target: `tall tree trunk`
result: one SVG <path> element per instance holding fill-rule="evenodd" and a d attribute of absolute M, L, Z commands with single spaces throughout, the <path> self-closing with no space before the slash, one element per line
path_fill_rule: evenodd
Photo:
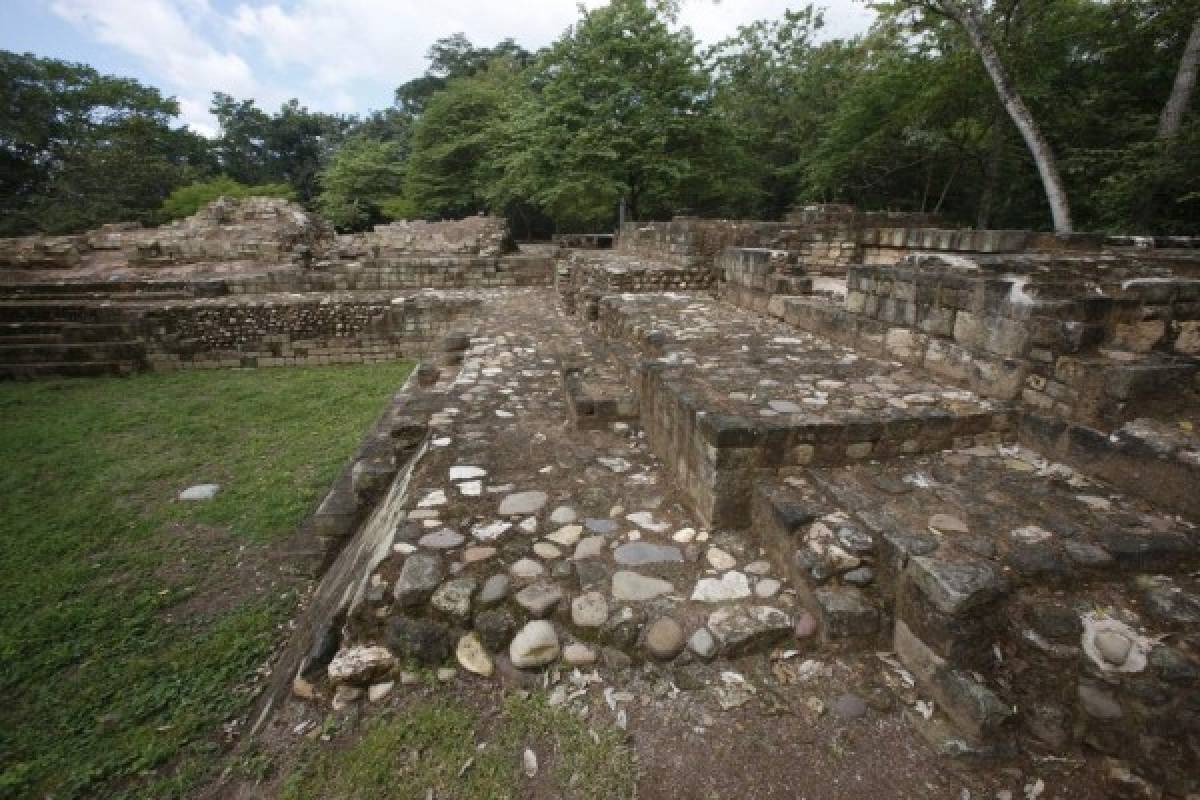
<path fill-rule="evenodd" d="M 1161 113 L 1157 134 L 1159 139 L 1165 141 L 1174 140 L 1180 131 L 1184 117 L 1196 84 L 1198 67 L 1200 63 L 1200 15 L 1194 23 L 1184 49 L 1171 93 Z"/>
<path fill-rule="evenodd" d="M 1037 166 L 1051 210 L 1055 232 L 1061 234 L 1070 233 L 1072 229 L 1068 199 L 1052 150 L 1037 125 L 1031 113 L 1014 86 L 984 26 L 981 13 L 973 0 L 936 0 L 938 8 L 955 20 L 963 27 L 982 61 L 1008 114 L 1021 134 Z"/>

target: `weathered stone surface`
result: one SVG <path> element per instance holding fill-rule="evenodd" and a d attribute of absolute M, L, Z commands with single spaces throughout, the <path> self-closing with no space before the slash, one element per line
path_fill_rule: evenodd
<path fill-rule="evenodd" d="M 639 566 L 650 564 L 669 562 L 683 562 L 683 555 L 679 548 L 672 546 L 660 545 L 642 541 L 635 541 L 620 545 L 614 552 L 613 557 L 616 562 L 624 566 Z"/>
<path fill-rule="evenodd" d="M 393 590 L 393 597 L 398 605 L 407 607 L 419 605 L 429 598 L 443 580 L 445 573 L 441 558 L 435 554 L 427 553 L 414 553 L 406 558 Z"/>
<path fill-rule="evenodd" d="M 214 498 L 221 487 L 217 484 L 200 484 L 185 489 L 179 493 L 179 499 L 187 501 L 208 500 Z"/>
<path fill-rule="evenodd" d="M 613 597 L 618 600 L 638 602 L 651 599 L 674 591 L 674 587 L 670 582 L 626 570 L 616 571 L 612 578 L 611 589 Z"/>
<path fill-rule="evenodd" d="M 606 546 L 606 539 L 602 536 L 597 535 L 585 538 L 581 540 L 576 544 L 573 559 L 580 560 L 598 557 L 604 553 Z"/>
<path fill-rule="evenodd" d="M 407 657 L 428 665 L 436 665 L 442 663 L 450 654 L 453 642 L 449 628 L 437 622 L 400 616 L 389 617 L 385 630 L 385 642 L 390 650 L 402 657 Z"/>
<path fill-rule="evenodd" d="M 964 614 L 989 603 L 1001 596 L 1007 589 L 1007 583 L 990 563 L 982 560 L 950 561 L 928 556 L 921 556 L 911 559 L 904 576 L 915 585 L 936 609 L 946 614 L 955 615 Z"/>
<path fill-rule="evenodd" d="M 535 668 L 551 663 L 559 657 L 560 649 L 558 638 L 552 624 L 545 620 L 534 620 L 527 623 L 516 635 L 510 644 L 509 653 L 512 664 L 518 668 Z"/>
<path fill-rule="evenodd" d="M 608 617 L 608 604 L 605 595 L 599 592 L 592 591 L 583 593 L 572 600 L 571 607 L 572 621 L 577 626 L 587 628 L 597 628 L 603 625 Z"/>
<path fill-rule="evenodd" d="M 458 662 L 467 671 L 486 677 L 491 676 L 494 670 L 494 663 L 490 656 L 485 649 L 478 635 L 473 632 L 461 637 L 456 647 L 455 655 Z"/>
<path fill-rule="evenodd" d="M 503 574 L 496 574 L 489 577 L 484 583 L 477 598 L 478 605 L 483 608 L 489 608 L 501 602 L 507 598 L 511 582 L 510 576 Z"/>
<path fill-rule="evenodd" d="M 497 609 L 481 612 L 476 615 L 474 621 L 474 628 L 478 633 L 483 644 L 491 651 L 498 652 L 509 642 L 516 628 L 516 621 L 512 613 L 504 609 Z"/>
<path fill-rule="evenodd" d="M 712 658 L 716 655 L 718 646 L 716 641 L 711 632 L 706 627 L 702 627 L 694 631 L 688 641 L 688 647 L 695 655 L 703 660 L 708 660 Z"/>
<path fill-rule="evenodd" d="M 457 532 L 449 529 L 442 529 L 437 531 L 423 536 L 418 540 L 418 544 L 422 547 L 430 549 L 441 550 L 450 549 L 461 546 L 465 541 L 465 537 Z"/>
<path fill-rule="evenodd" d="M 648 653 L 653 657 L 660 660 L 670 660 L 680 653 L 684 646 L 684 631 L 678 622 L 670 617 L 665 616 L 657 619 L 648 626 L 645 633 L 644 645 Z"/>
<path fill-rule="evenodd" d="M 544 507 L 549 498 L 546 492 L 534 490 L 516 493 L 507 496 L 502 500 L 498 512 L 502 516 L 508 516 L 534 514 Z"/>
<path fill-rule="evenodd" d="M 820 588 L 813 595 L 819 607 L 825 637 L 832 639 L 871 636 L 878 632 L 879 622 L 879 613 L 861 590 L 853 588 Z"/>
<path fill-rule="evenodd" d="M 733 656 L 765 648 L 787 637 L 792 632 L 792 620 L 784 611 L 770 606 L 735 606 L 718 609 L 709 615 L 707 625 L 723 654 Z"/>
<path fill-rule="evenodd" d="M 699 602 L 716 603 L 723 603 L 745 598 L 750 596 L 751 592 L 749 582 L 745 574 L 732 570 L 725 573 L 720 578 L 704 578 L 698 581 L 693 591 L 692 599 Z"/>
<path fill-rule="evenodd" d="M 337 684 L 366 685 L 384 676 L 395 665 L 395 658 L 387 648 L 376 646 L 370 647 L 352 647 L 339 651 L 330 662 L 327 669 L 330 681 Z"/>
<path fill-rule="evenodd" d="M 540 582 L 524 588 L 517 593 L 515 597 L 516 603 L 533 616 L 539 618 L 551 615 L 564 598 L 563 590 L 555 583 Z"/>
<path fill-rule="evenodd" d="M 466 621 L 470 616 L 472 598 L 478 586 L 477 580 L 472 577 L 465 577 L 445 581 L 433 594 L 431 600 L 431 606 L 436 610 L 460 622 Z"/>

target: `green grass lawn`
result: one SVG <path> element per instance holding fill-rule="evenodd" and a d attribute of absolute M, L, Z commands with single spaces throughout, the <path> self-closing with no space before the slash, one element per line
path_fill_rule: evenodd
<path fill-rule="evenodd" d="M 571 798 L 578 800 L 620 800 L 633 797 L 638 772 L 622 732 L 606 725 L 595 729 L 563 707 L 550 707 L 540 695 L 522 698 L 511 694 L 487 720 L 459 700 L 427 699 L 368 723 L 365 733 L 346 748 L 318 750 L 300 759 L 303 765 L 284 782 L 280 800 L 423 800 L 429 796 L 459 800 L 503 800 L 525 796 Z M 538 771 L 531 777 L 524 775 L 522 754 L 529 747 L 538 758 Z"/>
<path fill-rule="evenodd" d="M 284 634 L 279 628 L 294 607 L 296 583 L 270 559 L 271 547 L 289 535 L 331 481 L 412 366 L 402 363 L 356 367 L 174 373 L 114 379 L 0 385 L 0 691 L 0 797 L 168 797 L 181 795 L 210 769 L 222 747 L 222 725 L 247 709 L 255 676 Z M 184 487 L 211 482 L 223 487 L 212 501 L 184 503 L 175 498 Z"/>

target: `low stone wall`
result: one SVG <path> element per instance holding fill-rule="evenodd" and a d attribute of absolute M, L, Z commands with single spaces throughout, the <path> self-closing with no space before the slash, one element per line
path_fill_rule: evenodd
<path fill-rule="evenodd" d="M 814 298 L 782 298 L 767 310 L 794 325 L 876 355 L 923 367 L 933 374 L 991 397 L 1016 401 L 1059 417 L 1108 426 L 1122 422 L 1130 405 L 1173 391 L 1191 391 L 1196 374 L 1197 319 L 1200 315 L 1200 281 L 1166 276 L 1123 280 L 1120 262 L 1093 263 L 1090 259 L 980 258 L 969 261 L 912 256 L 893 266 L 857 266 L 849 271 L 845 306 Z"/>
<path fill-rule="evenodd" d="M 422 354 L 461 318 L 476 311 L 481 301 L 475 296 L 419 295 L 408 296 L 314 295 L 263 296 L 172 303 L 128 311 L 136 320 L 134 327 L 146 346 L 146 359 L 151 369 L 290 366 L 385 361 Z"/>
<path fill-rule="evenodd" d="M 45 236 L 35 235 L 31 236 L 0 239 L 0 268 L 11 269 L 70 269 L 79 265 L 82 259 L 82 255 L 89 247 L 85 236 Z"/>
<path fill-rule="evenodd" d="M 787 251 L 758 248 L 727 248 L 718 256 L 717 265 L 722 277 L 719 296 L 739 306 L 763 313 L 767 311 L 772 298 L 778 296 L 811 294 L 813 286 L 813 280 L 805 274 L 795 255 Z"/>
<path fill-rule="evenodd" d="M 572 253 L 559 267 L 556 277 L 556 287 L 565 308 L 571 313 L 581 313 L 588 319 L 596 319 L 596 304 L 603 296 L 611 294 L 692 291 L 710 292 L 716 289 L 718 275 L 714 269 L 703 265 L 688 266 L 641 260 L 624 255 Z"/>
<path fill-rule="evenodd" d="M 457 220 L 430 221 L 418 220 L 400 220 L 376 226 L 371 232 L 338 236 L 338 251 L 345 257 L 364 257 L 372 261 L 402 255 L 422 254 L 427 255 L 497 257 L 516 249 L 510 237 L 505 219 L 500 217 L 480 215 Z"/>
<path fill-rule="evenodd" d="M 275 292 L 382 291 L 422 289 L 484 289 L 547 286 L 552 285 L 555 261 L 551 257 L 511 255 L 502 257 L 432 256 L 400 256 L 363 262 L 342 262 L 324 263 L 313 269 L 275 270 L 229 281 L 230 292 L 240 294 Z"/>

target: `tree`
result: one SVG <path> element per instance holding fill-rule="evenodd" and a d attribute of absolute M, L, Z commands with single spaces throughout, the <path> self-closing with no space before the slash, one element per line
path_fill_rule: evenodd
<path fill-rule="evenodd" d="M 1021 135 L 1036 164 L 1051 211 L 1055 232 L 1062 234 L 1071 233 L 1072 226 L 1068 196 L 1053 151 L 1011 78 L 1008 70 L 1000 57 L 987 26 L 980 0 L 918 0 L 919 8 L 951 18 L 962 27 L 986 69 L 1001 103 Z"/>
<path fill-rule="evenodd" d="M 619 201 L 624 198 L 631 216 L 668 215 L 680 207 L 688 180 L 694 175 L 703 142 L 708 85 L 690 30 L 672 31 L 668 25 L 669 9 L 640 0 L 616 0 L 607 6 L 587 12 L 531 66 L 528 81 L 531 92 L 511 118 L 513 127 L 505 138 L 504 177 L 494 194 L 499 199 L 526 198 L 565 226 L 596 226 L 613 221 Z"/>
<path fill-rule="evenodd" d="M 102 74 L 84 65 L 0 51 L 0 236 L 35 232 L 60 233 L 82 230 L 110 221 L 153 221 L 158 208 L 172 188 L 212 169 L 206 141 L 189 130 L 170 127 L 179 110 L 175 100 L 131 79 Z"/>
<path fill-rule="evenodd" d="M 395 92 L 395 104 L 400 111 L 419 116 L 433 95 L 447 86 L 453 79 L 470 77 L 486 68 L 488 64 L 497 59 L 503 59 L 522 67 L 528 64 L 532 57 L 530 53 L 515 43 L 513 39 L 507 38 L 490 48 L 476 48 L 461 32 L 439 39 L 430 47 L 426 57 L 431 62 L 424 75 L 400 85 Z"/>
<path fill-rule="evenodd" d="M 1200 16 L 1196 16 L 1181 58 L 1172 90 L 1162 111 L 1157 132 L 1159 140 L 1172 141 L 1177 138 L 1182 127 L 1184 115 L 1190 102 L 1196 83 L 1198 67 L 1200 63 Z"/>
<path fill-rule="evenodd" d="M 389 213 L 403 193 L 404 167 L 397 143 L 361 137 L 348 141 L 334 156 L 320 174 L 321 193 L 317 203 L 319 211 L 338 228 L 344 230 L 359 230 L 391 217 Z"/>
<path fill-rule="evenodd" d="M 519 66 L 501 57 L 483 71 L 468 77 L 456 78 L 432 96 L 414 126 L 411 152 L 408 162 L 405 195 L 420 213 L 427 216 L 460 217 L 488 209 L 488 189 L 499 180 L 501 143 L 509 127 L 509 117 L 514 97 L 520 94 Z"/>
<path fill-rule="evenodd" d="M 250 185 L 285 181 L 294 188 L 300 201 L 308 204 L 317 194 L 317 175 L 328 158 L 353 124 L 353 120 L 340 116 L 310 111 L 293 99 L 282 105 L 276 114 L 268 114 L 257 107 L 253 100 L 238 100 L 219 92 L 214 94 L 211 110 L 218 120 L 220 131 L 213 148 L 223 173 L 244 184 Z"/>

